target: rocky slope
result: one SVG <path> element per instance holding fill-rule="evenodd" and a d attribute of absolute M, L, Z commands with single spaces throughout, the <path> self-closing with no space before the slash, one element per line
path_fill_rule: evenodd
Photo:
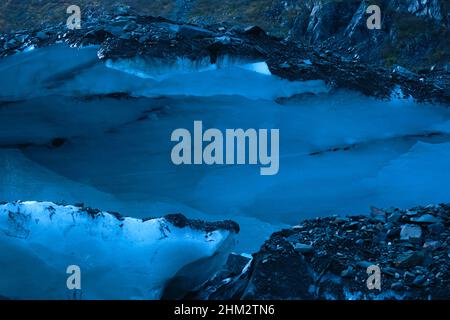
<path fill-rule="evenodd" d="M 110 12 L 121 12 L 125 10 L 139 14 L 159 15 L 174 20 L 205 25 L 224 23 L 230 26 L 242 26 L 258 25 L 273 35 L 307 43 L 320 47 L 337 50 L 365 62 L 378 63 L 389 65 L 398 64 L 418 70 L 436 65 L 441 67 L 448 64 L 450 58 L 449 35 L 449 5 L 447 0 L 409 0 L 405 1 L 391 0 L 310 0 L 303 1 L 285 0 L 250 0 L 228 1 L 206 0 L 163 0 L 151 1 L 135 0 L 114 2 L 98 0 L 94 1 L 78 1 L 85 17 L 105 11 Z M 45 0 L 40 2 L 24 1 L 4 1 L 0 6 L 0 30 L 6 31 L 24 28 L 35 28 L 47 23 L 65 22 L 66 16 L 65 9 L 73 3 L 66 1 L 51 1 Z M 380 5 L 382 17 L 382 30 L 368 30 L 366 26 L 367 15 L 364 10 L 371 4 Z"/>
<path fill-rule="evenodd" d="M 371 216 L 331 217 L 304 221 L 293 228 L 274 233 L 252 257 L 237 255 L 230 255 L 227 265 L 217 275 L 202 286 L 199 290 L 188 295 L 187 299 L 436 299 L 448 299 L 450 295 L 450 253 L 449 249 L 450 205 L 439 205 L 404 210 L 394 209 L 382 210 L 373 208 Z M 369 290 L 366 283 L 368 277 L 367 268 L 372 265 L 378 265 L 381 270 L 381 289 Z"/>

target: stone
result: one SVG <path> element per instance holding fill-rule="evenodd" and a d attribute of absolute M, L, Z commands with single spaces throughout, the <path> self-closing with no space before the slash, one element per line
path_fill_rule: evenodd
<path fill-rule="evenodd" d="M 360 226 L 359 222 L 355 221 L 351 221 L 353 222 L 348 223 L 343 227 L 347 230 L 356 230 L 360 228 Z"/>
<path fill-rule="evenodd" d="M 396 262 L 396 266 L 400 268 L 407 268 L 416 266 L 421 264 L 424 260 L 424 254 L 421 252 L 410 252 L 401 255 L 397 258 Z"/>
<path fill-rule="evenodd" d="M 445 229 L 444 225 L 441 223 L 435 223 L 427 226 L 428 231 L 432 234 L 438 235 L 442 233 Z"/>
<path fill-rule="evenodd" d="M 121 34 L 119 38 L 124 40 L 128 40 L 131 39 L 131 35 L 128 33 L 125 33 Z"/>
<path fill-rule="evenodd" d="M 356 263 L 356 265 L 362 268 L 366 269 L 371 266 L 374 265 L 375 265 L 375 263 L 367 261 L 360 261 Z"/>
<path fill-rule="evenodd" d="M 424 285 L 427 280 L 423 275 L 420 275 L 416 277 L 413 282 L 413 285 L 417 286 L 421 286 Z"/>
<path fill-rule="evenodd" d="M 421 238 L 422 234 L 422 232 L 421 227 L 416 225 L 406 224 L 401 227 L 400 235 L 400 239 L 403 240 L 417 239 Z"/>
<path fill-rule="evenodd" d="M 415 274 L 411 272 L 410 273 L 409 271 L 404 273 L 403 277 L 406 282 L 411 283 L 415 278 Z"/>
<path fill-rule="evenodd" d="M 397 282 L 395 282 L 391 284 L 391 289 L 395 291 L 402 291 L 404 287 L 403 283 L 399 281 Z"/>
<path fill-rule="evenodd" d="M 224 267 L 224 269 L 225 267 L 227 272 L 227 276 L 233 276 L 241 274 L 241 273 L 245 267 L 251 259 L 250 257 L 245 256 L 232 253 L 228 256 L 228 257 L 227 261 Z"/>
<path fill-rule="evenodd" d="M 128 32 L 135 30 L 137 28 L 137 24 L 133 22 L 127 24 L 123 27 L 123 31 Z"/>
<path fill-rule="evenodd" d="M 424 243 L 423 247 L 426 248 L 433 250 L 435 250 L 441 247 L 441 243 L 438 241 L 428 241 Z"/>
<path fill-rule="evenodd" d="M 266 33 L 261 27 L 257 26 L 249 26 L 251 27 L 247 27 L 244 31 L 244 34 L 256 36 L 264 36 L 268 35 Z"/>
<path fill-rule="evenodd" d="M 413 79 L 413 78 L 417 77 L 417 75 L 409 70 L 401 66 L 398 65 L 394 66 L 392 73 L 398 74 L 404 77 L 409 79 Z"/>
<path fill-rule="evenodd" d="M 9 47 L 15 46 L 17 44 L 17 40 L 13 38 L 14 39 L 9 40 L 8 43 L 7 43 Z"/>
<path fill-rule="evenodd" d="M 411 218 L 411 220 L 412 222 L 430 224 L 437 223 L 441 222 L 441 220 L 429 214 L 426 214 L 419 217 L 415 217 Z"/>
<path fill-rule="evenodd" d="M 375 207 L 371 207 L 371 211 L 370 213 L 371 217 L 381 222 L 386 222 L 386 212 L 383 210 L 379 209 Z"/>
<path fill-rule="evenodd" d="M 386 234 L 386 237 L 389 239 L 394 239 L 399 237 L 400 235 L 400 228 L 392 228 L 394 229 L 389 229 Z"/>
<path fill-rule="evenodd" d="M 187 39 L 201 38 L 210 37 L 215 37 L 216 35 L 215 33 L 209 30 L 199 27 L 187 25 L 183 25 L 179 27 L 178 34 L 183 37 Z"/>
<path fill-rule="evenodd" d="M 395 277 L 395 275 L 397 272 L 397 270 L 393 268 L 389 267 L 386 267 L 382 269 L 382 272 L 393 277 Z"/>
<path fill-rule="evenodd" d="M 298 252 L 302 253 L 303 254 L 312 253 L 314 250 L 314 248 L 310 245 L 300 243 L 296 243 L 294 246 L 294 249 Z"/>

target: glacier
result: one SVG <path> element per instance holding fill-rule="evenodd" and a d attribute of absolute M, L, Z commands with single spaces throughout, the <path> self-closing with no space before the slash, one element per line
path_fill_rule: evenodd
<path fill-rule="evenodd" d="M 118 211 L 133 218 L 145 218 L 147 211 L 159 216 L 179 211 L 190 218 L 208 221 L 230 219 L 239 223 L 242 231 L 236 237 L 235 252 L 254 252 L 270 234 L 305 218 L 335 214 L 359 214 L 368 212 L 370 206 L 410 208 L 418 204 L 448 202 L 450 185 L 448 155 L 450 148 L 450 109 L 445 105 L 422 103 L 395 95 L 389 100 L 376 99 L 351 90 L 331 88 L 321 80 L 289 81 L 271 74 L 264 62 L 225 58 L 216 65 L 209 65 L 207 61 L 192 62 L 181 59 L 174 64 L 158 60 L 129 59 L 103 62 L 97 56 L 98 46 L 75 48 L 60 44 L 1 58 L 0 66 L 0 200 L 12 203 L 18 200 L 82 203 L 103 210 Z M 190 127 L 195 120 L 202 120 L 205 126 L 223 130 L 227 128 L 280 128 L 280 173 L 272 177 L 262 177 L 251 166 L 174 166 L 170 159 L 171 142 L 170 135 L 174 129 Z M 154 297 L 161 293 L 156 288 Z"/>
<path fill-rule="evenodd" d="M 233 237 L 236 232 L 233 226 L 200 224 L 187 220 L 185 227 L 176 223 L 178 216 L 169 216 L 144 220 L 120 216 L 83 207 L 42 202 L 26 201 L 0 204 L 0 261 L 1 271 L 0 292 L 3 296 L 13 299 L 160 299 L 168 281 L 178 274 L 181 269 L 201 260 L 201 267 L 189 268 L 189 285 L 184 289 L 189 290 L 207 280 L 214 270 L 222 264 L 234 241 Z M 66 288 L 66 268 L 72 265 L 78 266 L 81 271 L 81 289 L 74 293 Z"/>

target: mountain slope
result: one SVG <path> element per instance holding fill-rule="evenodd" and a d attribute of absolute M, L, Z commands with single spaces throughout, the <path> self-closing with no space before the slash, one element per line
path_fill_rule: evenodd
<path fill-rule="evenodd" d="M 78 4 L 85 16 L 96 12 L 115 11 L 125 8 L 138 14 L 161 16 L 171 19 L 194 22 L 200 24 L 224 23 L 241 26 L 257 25 L 274 35 L 340 50 L 365 61 L 379 61 L 389 65 L 398 64 L 419 69 L 437 64 L 442 66 L 448 64 L 450 60 L 449 4 L 447 0 L 306 0 L 301 2 L 293 0 L 241 0 L 229 1 L 207 0 L 165 0 L 147 1 L 143 0 L 115 1 L 96 0 L 92 1 L 80 0 Z M 9 31 L 24 28 L 35 28 L 44 23 L 63 23 L 67 17 L 65 10 L 72 2 L 63 0 L 19 1 L 8 0 L 0 4 L 0 31 Z M 372 4 L 380 5 L 382 17 L 382 30 L 367 30 L 366 20 L 369 15 L 365 13 L 365 9 Z"/>

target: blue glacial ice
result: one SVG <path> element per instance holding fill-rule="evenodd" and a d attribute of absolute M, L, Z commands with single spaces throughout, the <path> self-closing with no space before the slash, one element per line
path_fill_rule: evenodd
<path fill-rule="evenodd" d="M 233 219 L 241 225 L 236 252 L 254 252 L 273 231 L 309 217 L 336 214 L 359 214 L 368 212 L 370 206 L 386 207 L 395 206 L 407 208 L 416 205 L 450 201 L 449 157 L 450 147 L 450 109 L 441 105 L 419 104 L 410 99 L 379 100 L 351 91 L 330 89 L 322 81 L 290 82 L 271 75 L 264 62 L 225 58 L 217 65 L 208 65 L 206 61 L 192 62 L 181 59 L 166 65 L 163 61 L 134 59 L 102 63 L 97 57 L 97 48 L 72 49 L 61 45 L 19 54 L 0 60 L 0 70 L 4 76 L 0 80 L 0 201 L 28 200 L 80 202 L 106 210 L 115 210 L 132 217 L 159 216 L 169 213 L 181 212 L 191 218 L 210 220 Z M 195 120 L 202 120 L 206 128 L 280 128 L 280 173 L 275 176 L 259 176 L 259 168 L 252 166 L 175 166 L 170 162 L 171 132 L 178 128 L 191 128 Z M 53 145 L 56 138 L 62 139 L 61 145 Z M 278 98 L 295 97 L 281 102 Z"/>

